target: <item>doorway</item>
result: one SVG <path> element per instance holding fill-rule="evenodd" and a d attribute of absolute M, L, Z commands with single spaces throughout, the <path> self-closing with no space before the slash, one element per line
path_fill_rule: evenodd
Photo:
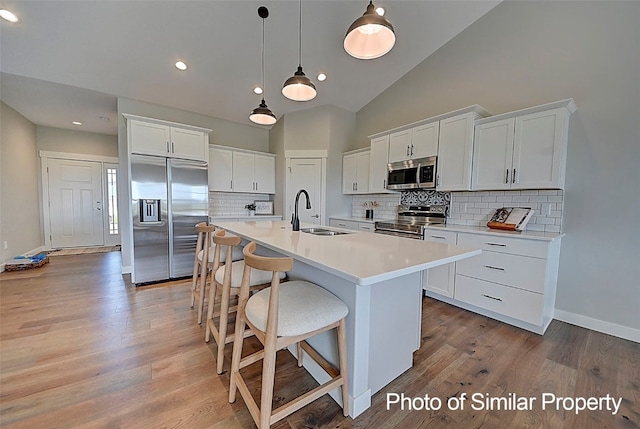
<path fill-rule="evenodd" d="M 324 163 L 322 158 L 292 158 L 287 160 L 287 181 L 286 216 L 285 220 L 291 219 L 295 209 L 295 197 L 299 190 L 304 189 L 308 191 L 311 201 L 311 209 L 306 211 L 306 201 L 299 203 L 299 218 L 301 223 L 306 223 L 319 225 L 323 224 L 325 215 L 324 198 Z M 305 196 L 300 196 L 303 200 Z"/>
<path fill-rule="evenodd" d="M 117 158 L 87 155 L 41 151 L 42 165 L 42 195 L 43 221 L 45 236 L 45 249 L 63 249 L 83 247 L 112 246 L 120 244 L 120 232 L 117 213 L 117 193 L 118 167 Z"/>

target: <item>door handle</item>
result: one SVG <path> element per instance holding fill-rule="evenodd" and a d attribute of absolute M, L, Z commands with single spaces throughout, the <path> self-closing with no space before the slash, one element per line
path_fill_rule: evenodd
<path fill-rule="evenodd" d="M 513 172 L 512 179 L 512 183 L 516 183 L 516 170 L 514 167 Z"/>
<path fill-rule="evenodd" d="M 509 169 L 507 169 L 506 172 L 505 183 L 508 184 L 509 182 Z"/>
<path fill-rule="evenodd" d="M 315 215 L 310 216 L 313 218 L 319 218 L 319 214 L 315 214 Z"/>
<path fill-rule="evenodd" d="M 411 144 L 411 149 L 410 154 L 412 157 L 414 150 L 414 146 L 415 145 Z"/>
<path fill-rule="evenodd" d="M 409 156 L 409 145 L 407 145 L 407 148 L 406 155 Z"/>

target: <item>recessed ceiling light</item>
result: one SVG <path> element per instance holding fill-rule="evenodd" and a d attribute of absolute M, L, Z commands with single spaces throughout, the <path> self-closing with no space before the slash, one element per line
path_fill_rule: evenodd
<path fill-rule="evenodd" d="M 175 63 L 175 67 L 180 70 L 184 70 L 183 71 L 187 69 L 187 64 L 182 61 L 178 61 Z"/>
<path fill-rule="evenodd" d="M 73 121 L 72 124 L 79 126 L 83 125 L 82 124 L 82 122 L 77 121 Z"/>
<path fill-rule="evenodd" d="M 384 16 L 385 12 L 385 9 L 383 7 L 380 7 L 376 8 L 376 13 L 380 16 Z"/>
<path fill-rule="evenodd" d="M 320 81 L 321 81 L 321 82 L 326 80 L 327 76 L 325 73 L 320 73 L 319 75 L 318 73 L 317 80 Z"/>
<path fill-rule="evenodd" d="M 253 91 L 255 94 L 259 94 L 258 95 L 263 93 L 263 89 L 259 86 L 256 86 Z"/>
<path fill-rule="evenodd" d="M 19 22 L 19 18 L 12 12 L 6 9 L 0 9 L 0 17 L 11 23 L 15 23 Z"/>

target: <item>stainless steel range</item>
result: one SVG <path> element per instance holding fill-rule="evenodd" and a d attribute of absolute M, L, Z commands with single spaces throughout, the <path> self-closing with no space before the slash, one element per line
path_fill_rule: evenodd
<path fill-rule="evenodd" d="M 447 205 L 417 206 L 406 206 L 400 205 L 398 208 L 398 213 L 395 221 L 380 221 L 375 223 L 375 232 L 378 233 L 416 239 L 423 239 L 425 225 L 446 224 Z"/>

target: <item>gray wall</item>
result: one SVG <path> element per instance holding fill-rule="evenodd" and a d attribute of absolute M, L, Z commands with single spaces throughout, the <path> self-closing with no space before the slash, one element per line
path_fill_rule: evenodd
<path fill-rule="evenodd" d="M 275 203 L 284 208 L 286 191 L 284 150 L 326 150 L 328 154 L 327 161 L 326 198 L 325 223 L 328 223 L 328 216 L 337 215 L 351 214 L 351 197 L 342 195 L 342 154 L 353 139 L 355 127 L 355 113 L 330 105 L 326 105 L 285 114 L 271 131 L 270 136 L 272 152 L 278 154 L 277 169 L 282 166 L 282 170 L 277 170 L 277 186 Z"/>
<path fill-rule="evenodd" d="M 285 133 L 285 125 L 286 119 L 283 115 L 271 129 L 269 133 L 269 152 L 276 154 L 276 193 L 274 196 L 274 214 L 279 215 L 284 215 L 284 205 L 285 203 L 284 192 L 286 181 L 286 164 L 284 139 Z"/>
<path fill-rule="evenodd" d="M 523 2 L 501 3 L 415 68 L 357 113 L 355 146 L 362 147 L 369 145 L 367 135 L 472 104 L 479 104 L 495 114 L 572 97 L 579 108 L 570 121 L 563 228 L 566 235 L 562 243 L 556 308 L 582 318 L 640 329 L 640 228 L 638 224 L 640 209 L 640 76 L 640 2 Z"/>
<path fill-rule="evenodd" d="M 6 104 L 0 102 L 0 258 L 1 262 L 29 251 L 36 250 L 43 245 L 42 229 L 40 225 L 39 173 L 39 164 L 37 155 L 36 134 L 36 126 Z M 8 248 L 4 249 L 5 240 Z"/>
<path fill-rule="evenodd" d="M 37 145 L 38 151 L 47 151 L 80 154 L 87 154 L 101 156 L 118 157 L 117 136 L 113 135 L 99 134 L 73 130 L 55 128 L 42 126 L 38 126 L 36 133 Z"/>
<path fill-rule="evenodd" d="M 212 129 L 208 143 L 265 152 L 269 152 L 269 129 L 255 127 L 177 109 L 124 98 L 118 98 L 118 155 L 121 165 L 125 166 L 128 162 L 127 133 L 123 113 L 164 120 Z M 120 168 L 119 195 L 122 250 L 122 260 L 123 270 L 130 269 L 132 253 L 131 221 L 128 208 L 130 199 L 128 168 Z"/>

